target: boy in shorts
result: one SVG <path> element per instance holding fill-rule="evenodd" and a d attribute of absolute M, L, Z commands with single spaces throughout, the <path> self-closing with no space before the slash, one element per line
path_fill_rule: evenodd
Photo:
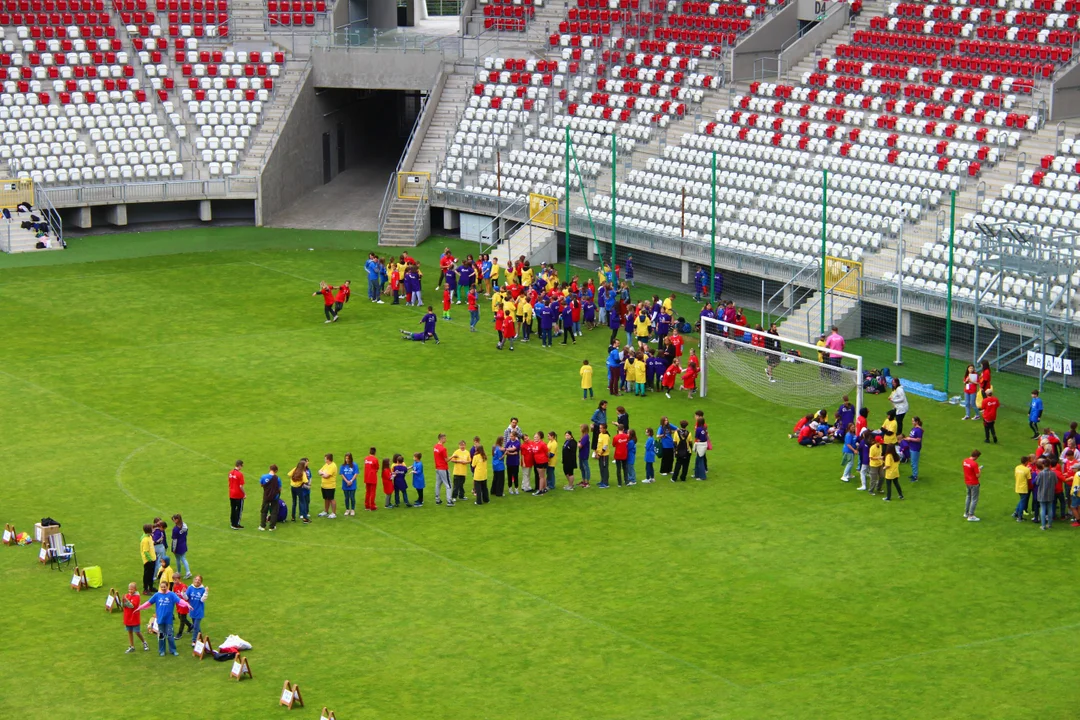
<path fill-rule="evenodd" d="M 144 651 L 148 651 L 149 647 L 141 631 L 141 612 L 137 609 L 141 603 L 141 598 L 138 592 L 136 582 L 129 583 L 128 592 L 123 597 L 121 603 L 123 610 L 123 622 L 129 637 L 129 647 L 124 654 L 135 652 L 134 637 L 137 636 L 142 643 Z"/>

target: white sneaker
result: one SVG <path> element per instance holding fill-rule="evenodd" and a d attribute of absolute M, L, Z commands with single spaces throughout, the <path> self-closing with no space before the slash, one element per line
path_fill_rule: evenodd
<path fill-rule="evenodd" d="M 377 304 L 384 304 L 384 300 L 383 302 L 381 299 L 377 301 Z"/>
<path fill-rule="evenodd" d="M 337 517 L 336 514 L 332 513 L 327 516 L 329 520 L 330 519 L 334 519 Z"/>
<path fill-rule="evenodd" d="M 327 517 L 328 515 L 328 513 L 326 511 L 318 513 L 317 517 Z"/>
<path fill-rule="evenodd" d="M 973 515 L 971 515 L 966 519 L 970 522 L 977 522 L 981 519 Z"/>

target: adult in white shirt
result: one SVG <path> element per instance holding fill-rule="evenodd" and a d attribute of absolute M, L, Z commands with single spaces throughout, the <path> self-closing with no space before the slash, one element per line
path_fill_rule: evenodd
<path fill-rule="evenodd" d="M 909 409 L 909 405 L 905 392 L 900 383 L 899 379 L 894 377 L 892 380 L 892 390 L 890 394 L 889 399 L 896 413 L 897 427 L 897 431 L 898 437 L 903 437 L 904 429 L 904 418 Z"/>

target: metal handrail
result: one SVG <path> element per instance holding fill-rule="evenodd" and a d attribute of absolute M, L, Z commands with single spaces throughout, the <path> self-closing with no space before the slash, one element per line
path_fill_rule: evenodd
<path fill-rule="evenodd" d="M 42 210 L 42 214 L 47 217 L 50 230 L 53 230 L 52 234 L 62 243 L 63 239 L 63 227 L 62 218 L 49 197 L 48 192 L 43 189 L 40 184 L 34 183 L 34 204 L 35 208 Z M 10 249 L 10 229 L 9 231 L 9 251 Z"/>
<path fill-rule="evenodd" d="M 826 287 L 824 294 L 818 298 L 814 299 L 807 307 L 807 312 L 810 313 L 817 307 L 819 302 L 823 304 L 830 295 L 835 296 L 835 288 L 841 283 L 850 275 L 855 271 L 855 267 L 849 267 L 845 273 L 834 283 L 830 286 Z M 807 331 L 806 341 L 810 343 L 811 337 L 810 326 L 807 322 L 806 333 Z M 829 321 L 832 325 L 832 316 Z"/>

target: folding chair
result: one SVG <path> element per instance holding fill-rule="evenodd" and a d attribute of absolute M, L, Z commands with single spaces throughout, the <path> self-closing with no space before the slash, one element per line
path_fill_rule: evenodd
<path fill-rule="evenodd" d="M 73 544 L 66 543 L 62 533 L 56 533 L 48 536 L 48 549 L 50 562 L 54 563 L 56 567 L 59 571 L 61 563 L 69 562 L 76 559 L 76 555 L 75 548 Z"/>

